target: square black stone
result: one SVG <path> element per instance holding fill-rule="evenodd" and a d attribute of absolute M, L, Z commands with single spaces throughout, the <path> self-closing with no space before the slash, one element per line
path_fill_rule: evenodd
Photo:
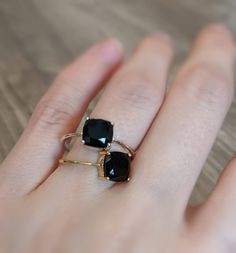
<path fill-rule="evenodd" d="M 104 168 L 104 176 L 109 178 L 109 180 L 117 182 L 123 181 L 127 181 L 129 177 L 130 170 L 130 166 L 131 160 L 128 154 L 126 153 L 115 151 L 114 152 L 110 152 L 110 154 L 105 155 L 103 166 Z"/>
<path fill-rule="evenodd" d="M 90 146 L 100 148 L 105 148 L 109 145 L 108 144 L 112 142 L 113 136 L 113 126 L 111 122 L 101 119 L 87 119 L 84 125 L 82 134 L 82 138 L 84 142 L 84 144 Z"/>

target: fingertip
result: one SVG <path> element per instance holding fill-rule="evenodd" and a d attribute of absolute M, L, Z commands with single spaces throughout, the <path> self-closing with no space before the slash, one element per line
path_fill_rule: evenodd
<path fill-rule="evenodd" d="M 203 31 L 211 31 L 223 34 L 228 36 L 232 38 L 233 38 L 233 37 L 232 33 L 227 25 L 223 23 L 214 23 L 207 25 L 204 29 L 203 27 Z"/>
<path fill-rule="evenodd" d="M 235 42 L 234 37 L 232 33 L 228 27 L 225 24 L 221 23 L 214 23 L 206 26 L 200 31 L 196 39 L 196 43 L 198 44 L 211 45 L 211 47 L 220 47 L 225 49 L 229 49 L 231 52 L 235 54 L 236 50 Z"/>
<path fill-rule="evenodd" d="M 117 39 L 112 37 L 113 38 L 109 38 L 100 43 L 95 46 L 95 51 L 99 53 L 104 61 L 110 64 L 118 62 L 123 58 L 123 46 L 121 42 Z"/>

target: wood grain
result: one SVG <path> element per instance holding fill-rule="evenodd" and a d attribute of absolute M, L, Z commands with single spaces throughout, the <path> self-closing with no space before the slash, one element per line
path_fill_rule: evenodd
<path fill-rule="evenodd" d="M 174 68 L 175 70 L 182 61 L 188 50 L 192 40 L 198 30 L 206 24 L 215 21 L 225 21 L 235 32 L 236 26 L 236 4 L 234 0 L 201 0 L 197 1 L 191 0 L 147 0 L 143 1 L 139 0 L 98 0 L 71 0 L 67 1 L 61 0 L 0 0 L 0 135 L 0 161 L 4 159 L 19 137 L 27 122 L 38 100 L 46 90 L 55 76 L 62 67 L 93 43 L 108 36 L 115 36 L 122 40 L 125 45 L 128 54 L 137 41 L 146 34 L 163 30 L 167 31 L 174 39 L 175 45 L 178 52 Z M 194 191 L 192 201 L 197 202 L 202 200 L 208 195 L 215 183 L 222 169 L 236 149 L 236 100 L 235 100 L 222 128 Z"/>

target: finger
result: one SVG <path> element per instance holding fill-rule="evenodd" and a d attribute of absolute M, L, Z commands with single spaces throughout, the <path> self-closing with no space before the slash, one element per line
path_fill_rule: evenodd
<path fill-rule="evenodd" d="M 64 70 L 59 76 L 37 106 L 27 128 L 15 147 L 1 166 L 0 175 L 0 185 L 1 193 L 5 195 L 8 193 L 23 194 L 31 190 L 49 175 L 49 173 L 53 170 L 58 157 L 61 151 L 61 145 L 59 141 L 62 133 L 75 130 L 79 122 L 91 99 L 101 87 L 105 80 L 119 63 L 122 57 L 122 51 L 119 43 L 112 38 L 94 46 Z"/>
<path fill-rule="evenodd" d="M 120 140 L 134 149 L 138 147 L 150 125 L 152 121 L 159 109 L 164 96 L 167 74 L 172 57 L 172 48 L 165 35 L 156 35 L 144 39 L 140 44 L 132 56 L 127 62 L 116 74 L 110 82 L 92 113 L 90 118 L 102 118 L 114 122 L 114 132 L 115 138 Z M 80 190 L 86 191 L 92 193 L 110 186 L 109 182 L 97 179 L 97 168 L 78 166 L 67 166 L 63 165 L 54 175 L 53 183 L 50 184 L 58 190 L 73 192 L 78 194 L 78 185 Z M 68 158 L 78 160 L 97 161 L 97 150 L 91 150 L 77 142 L 74 146 L 71 152 L 69 153 Z M 69 185 L 63 186 L 63 182 L 65 177 Z"/>
<path fill-rule="evenodd" d="M 223 25 L 213 25 L 204 29 L 199 35 L 196 40 L 192 51 L 187 61 L 179 72 L 160 112 L 158 116 L 139 151 L 135 164 L 138 170 L 134 181 L 137 185 L 143 184 L 148 190 L 152 189 L 169 204 L 172 205 L 171 210 L 179 211 L 183 213 L 194 185 L 215 139 L 217 133 L 222 123 L 233 98 L 233 64 L 235 57 L 235 46 L 230 33 Z"/>
<path fill-rule="evenodd" d="M 236 216 L 235 212 L 236 208 L 236 190 L 235 186 L 236 182 L 236 155 L 230 162 L 226 167 L 224 171 L 220 177 L 218 182 L 215 188 L 210 196 L 206 202 L 198 209 L 196 214 L 198 218 L 195 222 L 201 223 L 205 222 L 212 234 L 213 230 L 216 240 L 223 239 L 226 245 L 235 245 L 236 235 Z"/>

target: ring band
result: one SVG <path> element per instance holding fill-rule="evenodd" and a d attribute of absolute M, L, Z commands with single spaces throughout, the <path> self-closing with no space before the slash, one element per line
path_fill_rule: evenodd
<path fill-rule="evenodd" d="M 68 153 L 71 149 L 71 147 L 70 142 L 67 141 L 75 137 L 77 137 L 78 138 L 82 136 L 82 132 L 74 132 L 76 133 L 71 133 L 65 134 L 61 139 L 62 144 L 63 142 L 64 147 Z M 129 156 L 133 159 L 135 155 L 135 151 L 127 145 L 120 141 L 115 139 L 114 138 L 112 142 L 117 144 L 121 146 L 124 150 L 125 149 Z M 108 150 L 110 148 L 110 144 L 109 146 Z M 83 141 L 82 142 L 83 144 Z"/>
<path fill-rule="evenodd" d="M 130 164 L 133 159 L 135 155 L 135 151 L 127 145 L 120 141 L 113 138 L 113 123 L 102 119 L 93 119 L 87 118 L 82 132 L 69 133 L 64 135 L 61 139 L 62 142 L 66 151 L 69 152 L 72 146 L 70 141 L 74 138 L 82 138 L 81 142 L 85 145 L 94 147 L 100 149 L 99 154 L 100 156 L 97 163 L 77 160 L 61 159 L 59 161 L 60 164 L 69 164 L 89 166 L 94 166 L 98 168 L 98 177 L 105 179 L 118 182 L 123 181 L 129 181 Z M 125 150 L 125 152 L 111 151 L 111 143 L 116 143 Z"/>
<path fill-rule="evenodd" d="M 77 160 L 76 160 L 60 159 L 59 162 L 61 164 L 75 164 L 80 165 L 93 166 L 97 166 L 95 167 L 99 166 L 99 163 L 86 162 Z"/>

